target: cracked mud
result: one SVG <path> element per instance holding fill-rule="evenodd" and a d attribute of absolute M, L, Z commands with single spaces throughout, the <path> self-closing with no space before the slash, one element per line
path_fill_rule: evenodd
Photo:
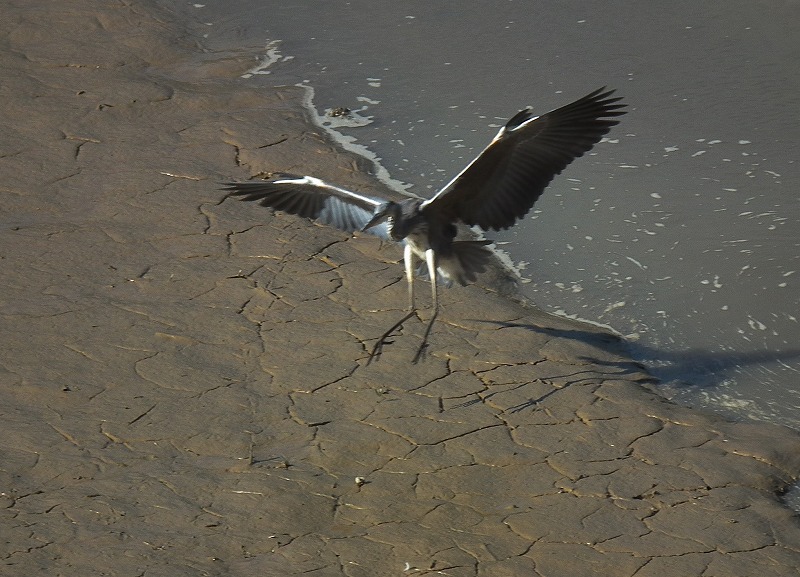
<path fill-rule="evenodd" d="M 0 573 L 7 575 L 103 575 L 530 576 L 795 575 L 800 561 L 800 521 L 776 496 L 800 471 L 800 436 L 784 428 L 727 422 L 664 402 L 646 374 L 624 356 L 622 344 L 595 329 L 524 308 L 484 285 L 446 290 L 425 363 L 409 364 L 425 325 L 412 317 L 378 362 L 364 366 L 373 340 L 403 313 L 405 292 L 399 250 L 235 201 L 223 201 L 217 182 L 273 170 L 310 172 L 364 190 L 377 184 L 360 169 L 364 162 L 341 153 L 305 122 L 297 89 L 255 90 L 235 78 L 251 63 L 247 57 L 199 60 L 194 44 L 151 5 L 132 3 L 31 3 L 18 1 L 4 5 L 3 34 L 2 229 L 0 460 Z"/>

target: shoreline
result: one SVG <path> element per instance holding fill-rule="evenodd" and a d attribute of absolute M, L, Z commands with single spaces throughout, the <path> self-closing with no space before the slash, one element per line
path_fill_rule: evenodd
<path fill-rule="evenodd" d="M 85 1 L 64 9 L 16 3 L 5 7 L 4 94 L 8 109 L 3 139 L 4 211 L 1 246 L 4 254 L 2 399 L 3 565 L 20 574 L 64 574 L 277 575 L 388 575 L 442 571 L 450 575 L 573 575 L 752 574 L 793 575 L 800 560 L 800 519 L 776 497 L 800 472 L 800 433 L 776 425 L 737 423 L 669 403 L 647 387 L 651 377 L 626 356 L 619 340 L 597 329 L 522 306 L 482 284 L 446 291 L 426 362 L 409 365 L 423 326 L 411 322 L 376 364 L 365 367 L 368 347 L 405 305 L 399 252 L 366 235 L 354 237 L 246 203 L 223 200 L 218 181 L 295 167 L 362 191 L 379 185 L 357 157 L 340 149 L 308 121 L 298 88 L 254 89 L 236 80 L 256 54 L 216 55 L 197 51 L 195 38 L 151 4 L 97 6 Z"/>

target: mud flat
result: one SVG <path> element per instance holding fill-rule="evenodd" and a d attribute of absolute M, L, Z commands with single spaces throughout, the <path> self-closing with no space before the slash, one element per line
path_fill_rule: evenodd
<path fill-rule="evenodd" d="M 305 119 L 299 89 L 254 90 L 238 79 L 256 54 L 206 54 L 166 14 L 145 3 L 37 3 L 7 1 L 2 9 L 2 181 L 0 331 L 0 573 L 7 575 L 265 575 L 378 576 L 415 574 L 517 576 L 795 575 L 800 561 L 800 521 L 777 496 L 800 472 L 800 435 L 778 426 L 736 424 L 670 404 L 657 395 L 648 375 L 624 356 L 621 343 L 595 329 L 523 307 L 483 285 L 447 291 L 426 362 L 409 364 L 424 324 L 411 322 L 378 362 L 365 367 L 368 348 L 406 303 L 398 250 L 236 201 L 224 201 L 216 183 L 272 170 L 306 171 L 364 190 L 377 185 L 358 158 L 341 152 Z"/>

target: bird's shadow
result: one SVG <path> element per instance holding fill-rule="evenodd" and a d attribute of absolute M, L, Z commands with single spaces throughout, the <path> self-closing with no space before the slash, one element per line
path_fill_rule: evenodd
<path fill-rule="evenodd" d="M 644 368 L 654 378 L 652 383 L 668 383 L 672 386 L 711 388 L 721 385 L 735 373 L 748 366 L 775 363 L 785 364 L 800 357 L 800 349 L 742 351 L 712 351 L 699 348 L 671 351 L 625 339 L 612 334 L 580 329 L 547 327 L 532 324 L 497 321 L 482 321 L 505 327 L 516 327 L 555 337 L 580 341 L 608 353 L 631 359 L 615 361 L 586 357 L 580 358 L 598 365 L 613 368 L 616 374 L 640 371 Z"/>

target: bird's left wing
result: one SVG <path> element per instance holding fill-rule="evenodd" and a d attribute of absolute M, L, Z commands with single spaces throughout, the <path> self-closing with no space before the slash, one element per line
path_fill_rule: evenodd
<path fill-rule="evenodd" d="M 538 117 L 528 109 L 521 111 L 508 121 L 495 138 L 479 156 L 431 199 L 421 205 L 421 210 L 444 222 L 460 220 L 468 225 L 477 225 L 486 230 L 508 228 L 527 213 L 552 179 L 576 158 L 586 154 L 618 121 L 614 118 L 623 114 L 621 98 L 612 96 L 614 91 L 601 88 L 572 103 Z"/>
<path fill-rule="evenodd" d="M 292 214 L 313 219 L 347 232 L 361 230 L 372 219 L 375 209 L 383 203 L 384 199 L 365 195 L 332 185 L 314 177 L 285 174 L 276 174 L 267 180 L 252 181 L 236 183 L 226 183 L 224 188 L 230 195 L 246 201 L 258 201 L 261 205 Z M 384 237 L 388 237 L 385 226 L 375 226 L 365 231 Z"/>

